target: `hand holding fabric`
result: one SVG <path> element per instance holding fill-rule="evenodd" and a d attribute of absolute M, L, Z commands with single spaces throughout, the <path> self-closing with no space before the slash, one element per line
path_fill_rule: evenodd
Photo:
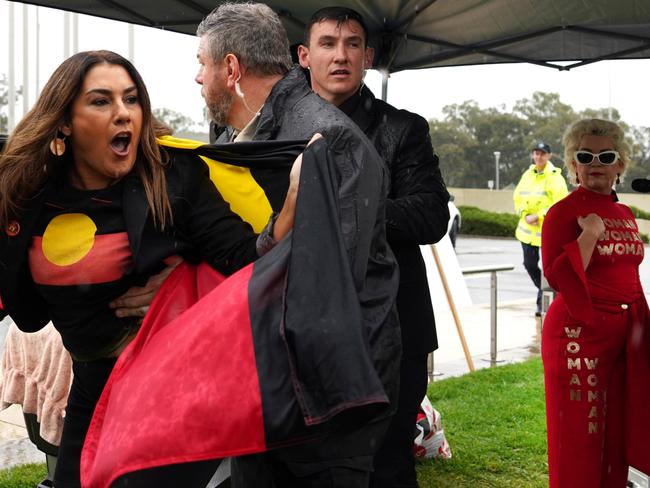
<path fill-rule="evenodd" d="M 179 259 L 162 270 L 159 274 L 150 277 L 146 284 L 142 287 L 135 286 L 130 288 L 122 295 L 109 304 L 110 308 L 115 309 L 115 313 L 117 317 L 144 317 L 149 309 L 149 306 L 158 290 L 167 277 L 183 260 Z"/>

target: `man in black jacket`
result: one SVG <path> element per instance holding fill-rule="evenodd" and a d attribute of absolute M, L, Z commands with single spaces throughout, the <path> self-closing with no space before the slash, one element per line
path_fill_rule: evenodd
<path fill-rule="evenodd" d="M 362 81 L 365 69 L 372 67 L 373 49 L 367 46 L 368 33 L 363 18 L 354 10 L 342 7 L 326 7 L 316 12 L 306 26 L 304 44 L 298 48 L 300 64 L 309 70 L 312 89 L 322 97 L 336 106 L 355 121 L 373 143 L 387 165 L 392 177 L 386 208 L 387 237 L 400 266 L 400 285 L 397 301 L 403 347 L 398 410 L 392 421 L 385 440 L 375 459 L 371 487 L 417 487 L 413 453 L 413 436 L 418 408 L 426 392 L 427 380 L 427 355 L 438 347 L 434 319 L 424 263 L 418 245 L 438 242 L 445 234 L 449 217 L 447 204 L 449 196 L 439 170 L 439 164 L 430 141 L 428 124 L 422 117 L 404 110 L 398 110 L 375 97 Z"/>
<path fill-rule="evenodd" d="M 264 4 L 227 4 L 218 7 L 203 20 L 197 31 L 200 41 L 198 56 L 200 67 L 195 80 L 202 85 L 202 93 L 213 120 L 217 125 L 226 127 L 217 142 L 227 141 L 309 139 L 316 133 L 322 134 L 328 157 L 334 164 L 333 180 L 336 190 L 332 196 L 337 212 L 346 260 L 338 265 L 351 274 L 364 324 L 370 324 L 365 331 L 369 356 L 391 405 L 396 405 L 398 384 L 400 352 L 399 326 L 393 301 L 397 291 L 398 279 L 395 259 L 386 241 L 385 206 L 388 177 L 381 158 L 371 143 L 348 117 L 311 91 L 300 67 L 291 67 L 288 39 L 278 16 Z M 277 488 L 335 486 L 368 487 L 373 457 L 389 423 L 391 410 L 385 409 L 381 414 L 342 426 L 330 437 L 295 447 L 278 449 L 264 454 L 236 458 L 233 462 L 233 484 L 236 488 L 273 486 Z M 359 190 L 377 187 L 376 198 L 358 199 Z M 370 231 L 359 232 L 365 225 Z M 355 355 L 365 351 L 350 351 Z M 375 306 L 382 302 L 381 311 Z"/>

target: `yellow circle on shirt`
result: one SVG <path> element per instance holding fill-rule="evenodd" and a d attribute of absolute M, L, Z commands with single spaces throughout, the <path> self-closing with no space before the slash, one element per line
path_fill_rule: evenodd
<path fill-rule="evenodd" d="M 95 239 L 96 225 L 87 215 L 75 213 L 59 215 L 51 220 L 43 234 L 42 243 L 43 253 L 47 260 L 56 265 L 65 266 L 73 264 L 84 258 L 93 247 Z"/>

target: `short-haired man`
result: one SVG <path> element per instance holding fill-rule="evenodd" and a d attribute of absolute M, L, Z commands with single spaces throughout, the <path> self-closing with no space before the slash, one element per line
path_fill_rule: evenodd
<path fill-rule="evenodd" d="M 387 237 L 400 266 L 400 286 L 397 300 L 403 347 L 398 408 L 383 444 L 375 458 L 371 487 L 417 487 L 413 453 L 413 435 L 419 406 L 426 392 L 427 382 L 427 355 L 437 347 L 434 318 L 424 263 L 418 245 L 437 242 L 445 235 L 449 218 L 448 203 L 449 196 L 440 173 L 438 159 L 433 151 L 427 122 L 420 116 L 394 107 L 376 98 L 362 82 L 365 69 L 372 67 L 373 49 L 368 46 L 368 32 L 363 18 L 354 10 L 342 7 L 326 7 L 316 12 L 307 23 L 303 45 L 298 48 L 300 65 L 309 69 L 312 89 L 322 97 L 336 106 L 355 121 L 373 143 L 390 171 L 391 181 L 386 208 Z"/>
<path fill-rule="evenodd" d="M 316 132 L 322 134 L 330 157 L 335 163 L 336 200 L 343 242 L 360 299 L 360 310 L 365 313 L 379 297 L 372 283 L 390 283 L 392 292 L 396 292 L 395 260 L 385 241 L 384 197 L 380 186 L 387 187 L 382 160 L 370 142 L 353 122 L 331 105 L 311 91 L 299 66 L 291 68 L 288 39 L 278 16 L 265 4 L 243 3 L 227 3 L 218 7 L 203 20 L 197 31 L 200 41 L 198 56 L 200 68 L 195 80 L 202 85 L 202 93 L 212 117 L 218 126 L 227 126 L 219 141 L 310 139 Z M 294 487 L 339 486 L 367 487 L 378 440 L 382 439 L 391 417 L 384 414 L 379 418 L 373 418 L 338 431 L 324 439 L 294 447 L 277 449 L 263 454 L 233 459 L 233 487 L 258 487 L 274 485 L 278 488 Z M 375 320 L 379 326 L 369 332 L 370 356 L 391 404 L 396 403 L 400 347 L 397 316 L 389 301 L 383 312 Z M 355 198 L 358 188 L 369 183 L 356 176 L 360 167 L 364 167 L 364 176 L 380 183 L 375 200 L 359 201 Z M 368 224 L 360 220 L 374 206 L 371 223 L 371 231 L 362 235 L 357 229 Z M 257 477 L 263 471 L 264 479 Z"/>
<path fill-rule="evenodd" d="M 545 216 L 551 206 L 568 194 L 568 189 L 560 167 L 556 168 L 551 161 L 551 147 L 546 143 L 540 140 L 532 149 L 531 155 L 532 163 L 522 176 L 515 189 L 513 196 L 515 211 L 519 218 L 515 235 L 522 245 L 524 266 L 537 290 L 535 316 L 541 316 L 542 307 L 541 271 L 539 266 L 542 224 Z"/>

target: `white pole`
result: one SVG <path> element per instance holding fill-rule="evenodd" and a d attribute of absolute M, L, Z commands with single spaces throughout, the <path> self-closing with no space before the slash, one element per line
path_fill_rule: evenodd
<path fill-rule="evenodd" d="M 70 57 L 70 12 L 64 12 L 64 27 L 63 31 L 64 41 L 64 59 Z"/>
<path fill-rule="evenodd" d="M 78 14 L 73 12 L 72 17 L 72 54 L 76 54 L 79 50 L 78 34 L 79 26 Z"/>
<path fill-rule="evenodd" d="M 35 99 L 37 98 L 40 92 L 40 84 L 39 80 L 40 74 L 40 33 L 39 12 L 39 8 L 40 7 L 36 6 L 36 24 L 35 47 Z"/>
<path fill-rule="evenodd" d="M 133 24 L 128 23 L 128 59 L 132 62 L 130 63 L 135 64 L 134 51 L 134 28 Z"/>
<path fill-rule="evenodd" d="M 23 116 L 27 113 L 29 109 L 29 65 L 28 61 L 29 57 L 28 16 L 28 5 L 23 4 L 23 62 L 22 61 L 23 69 L 22 98 L 23 100 Z"/>
<path fill-rule="evenodd" d="M 495 186 L 495 190 L 499 190 L 499 167 L 500 151 L 494 151 L 495 161 L 495 169 L 496 175 Z"/>
<path fill-rule="evenodd" d="M 383 101 L 387 101 L 388 79 L 390 74 L 389 74 L 388 70 L 383 70 L 381 71 L 382 77 L 382 83 L 381 96 Z"/>
<path fill-rule="evenodd" d="M 608 112 L 608 120 L 612 121 L 612 103 L 611 82 L 611 68 L 608 68 L 608 105 L 609 103 Z"/>
<path fill-rule="evenodd" d="M 9 1 L 9 22 L 8 31 L 9 35 L 8 42 L 8 55 L 9 59 L 8 68 L 8 130 L 8 134 L 12 131 L 15 125 L 15 78 L 14 39 L 14 23 L 15 19 L 14 12 L 14 3 Z"/>

